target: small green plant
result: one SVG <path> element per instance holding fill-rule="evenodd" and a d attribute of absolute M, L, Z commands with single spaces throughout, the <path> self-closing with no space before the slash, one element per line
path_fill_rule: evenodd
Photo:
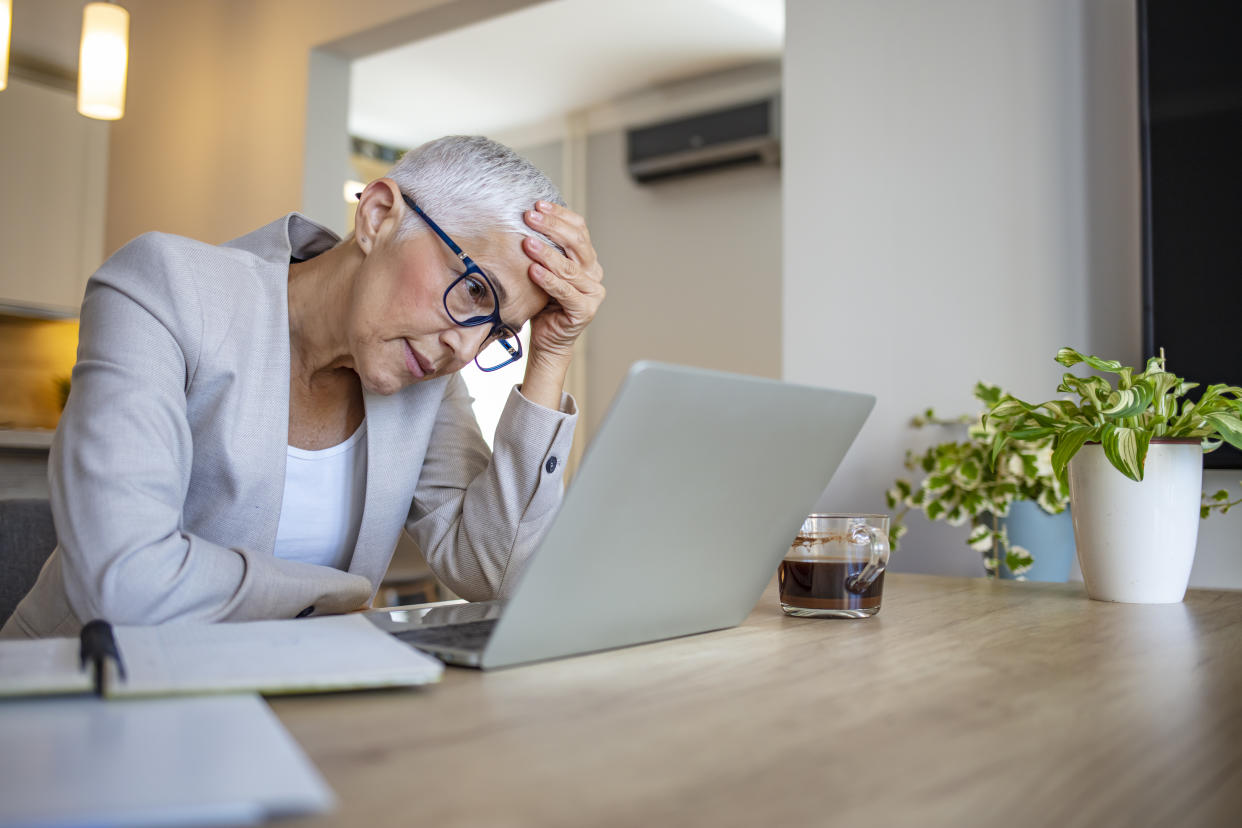
<path fill-rule="evenodd" d="M 994 403 L 983 419 L 991 433 L 991 465 L 997 465 L 1010 442 L 1050 439 L 1053 448 L 1051 462 L 1056 477 L 1065 484 L 1069 460 L 1088 442 L 1099 442 L 1111 464 L 1132 480 L 1142 481 L 1148 448 L 1152 438 L 1199 438 L 1206 453 L 1226 442 L 1242 449 L 1242 388 L 1221 384 L 1209 385 L 1197 402 L 1184 397 L 1196 385 L 1166 371 L 1164 353 L 1150 359 L 1141 374 L 1119 362 L 1085 355 L 1071 348 L 1061 348 L 1055 360 L 1066 368 L 1083 363 L 1101 372 L 1117 375 L 1116 388 L 1102 376 L 1081 377 L 1066 372 L 1057 390 L 1079 396 L 1077 402 L 1061 398 L 1035 405 L 1007 396 Z M 1208 497 L 1204 517 L 1217 503 L 1223 513 L 1229 505 L 1227 492 L 1223 498 Z"/>
<path fill-rule="evenodd" d="M 896 510 L 889 540 L 895 550 L 901 537 L 908 529 L 903 519 L 911 509 L 922 511 L 930 521 L 943 520 L 953 526 L 971 524 L 966 544 L 982 554 L 988 574 L 999 575 L 999 559 L 1017 576 L 1029 569 L 1033 563 L 1031 551 L 1010 543 L 1005 526 L 998 520 L 1007 514 L 1011 503 L 1018 500 L 1034 501 L 1049 515 L 1063 512 L 1068 502 L 1067 486 L 1051 472 L 1052 437 L 1008 440 L 996 455 L 992 455 L 996 427 L 981 417 L 972 422 L 968 415 L 952 420 L 941 419 L 930 409 L 912 420 L 913 427 L 968 425 L 967 440 L 939 442 L 920 454 L 908 451 L 904 465 L 911 473 L 924 475 L 917 483 L 907 478 L 898 479 L 885 495 L 889 508 Z M 995 386 L 978 383 L 973 394 L 989 410 L 1010 397 Z"/>
<path fill-rule="evenodd" d="M 1242 498 L 1231 501 L 1227 490 L 1222 489 L 1209 496 L 1205 491 L 1202 497 L 1200 514 L 1202 519 L 1208 518 L 1212 510 L 1216 510 L 1222 515 L 1227 514 L 1230 508 L 1237 505 L 1242 504 Z"/>

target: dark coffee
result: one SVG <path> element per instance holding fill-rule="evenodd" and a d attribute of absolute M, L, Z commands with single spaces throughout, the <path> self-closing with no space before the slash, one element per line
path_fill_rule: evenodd
<path fill-rule="evenodd" d="M 866 561 L 830 559 L 800 560 L 785 559 L 781 563 L 778 576 L 781 603 L 794 607 L 815 610 L 874 610 L 880 606 L 884 577 L 883 571 L 868 585 L 856 592 L 856 577 L 866 567 Z"/>

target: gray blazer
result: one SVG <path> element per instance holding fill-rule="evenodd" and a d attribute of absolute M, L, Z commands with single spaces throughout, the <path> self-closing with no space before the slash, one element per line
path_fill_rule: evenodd
<path fill-rule="evenodd" d="M 90 279 L 85 295 L 72 391 L 52 446 L 48 481 L 59 544 L 0 637 L 72 635 L 93 617 L 121 624 L 236 621 L 349 611 L 374 596 L 404 525 L 441 579 L 465 599 L 480 600 L 502 596 L 512 589 L 522 564 L 549 525 L 561 497 L 563 461 L 568 455 L 577 413 L 567 394 L 559 413 L 529 402 L 514 388 L 500 422 L 490 455 L 475 419 L 464 383 L 457 374 L 414 384 L 389 397 L 366 394 L 367 481 L 362 526 L 348 571 L 280 559 L 273 553 L 283 493 L 287 442 L 290 369 L 287 281 L 291 254 L 303 259 L 335 245 L 338 237 L 295 212 L 226 245 L 214 246 L 167 234 L 147 233 L 123 247 Z"/>

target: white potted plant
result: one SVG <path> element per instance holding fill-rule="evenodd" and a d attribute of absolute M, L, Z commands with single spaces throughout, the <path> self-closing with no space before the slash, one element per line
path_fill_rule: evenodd
<path fill-rule="evenodd" d="M 1219 384 L 1209 386 L 1196 402 L 1184 396 L 1196 386 L 1166 371 L 1164 354 L 1150 359 L 1142 373 L 1113 360 L 1106 360 L 1063 347 L 1055 359 L 1067 368 L 1082 362 L 1100 372 L 1117 375 L 1116 387 L 1103 377 L 1065 374 L 1057 390 L 1077 395 L 1078 400 L 1059 399 L 1033 405 L 1011 397 L 999 400 L 984 417 L 994 431 L 991 456 L 996 459 L 1011 441 L 1052 437 L 1054 474 L 1068 483 L 1077 554 L 1088 593 L 1093 599 L 1134 603 L 1176 603 L 1184 597 L 1197 542 L 1198 520 L 1215 508 L 1225 511 L 1231 504 L 1225 491 L 1208 498 L 1201 496 L 1203 453 L 1219 447 L 1223 441 L 1242 448 L 1242 388 Z"/>

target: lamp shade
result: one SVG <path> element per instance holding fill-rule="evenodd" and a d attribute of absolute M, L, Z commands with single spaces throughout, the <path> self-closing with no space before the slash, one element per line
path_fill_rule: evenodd
<path fill-rule="evenodd" d="M 4 90 L 7 86 L 8 71 L 11 36 L 12 5 L 11 0 L 0 0 L 0 90 Z"/>
<path fill-rule="evenodd" d="M 78 110 L 82 115 L 103 120 L 117 120 L 124 114 L 128 43 L 129 12 L 118 5 L 102 2 L 90 2 L 84 8 L 78 72 Z"/>

